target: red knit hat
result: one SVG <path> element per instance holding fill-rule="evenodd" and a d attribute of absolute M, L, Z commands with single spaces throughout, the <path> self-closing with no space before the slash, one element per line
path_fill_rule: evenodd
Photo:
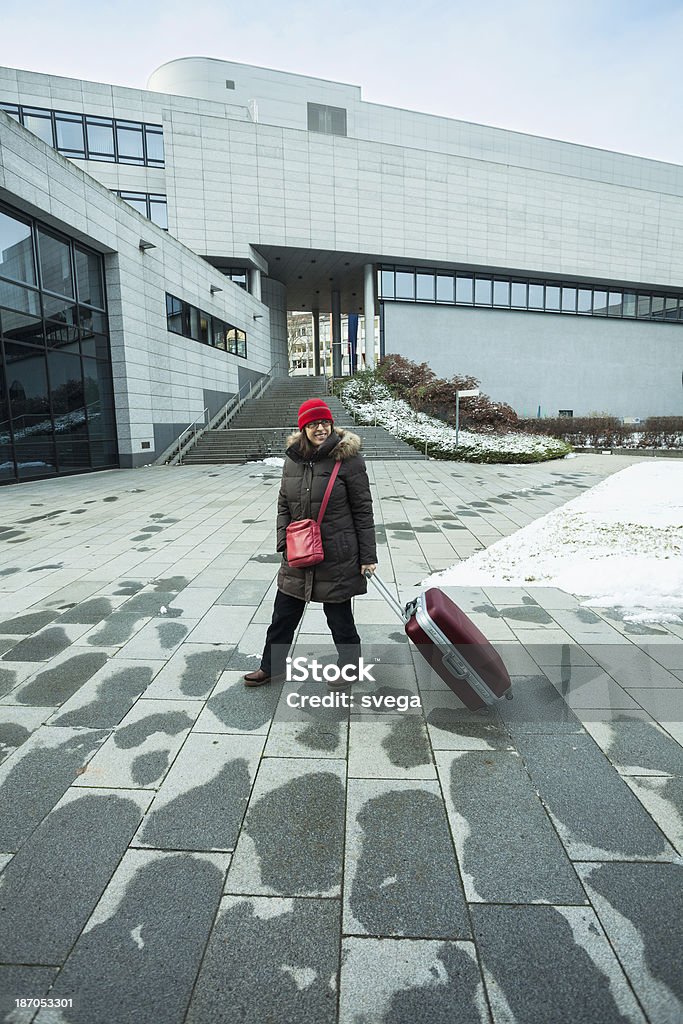
<path fill-rule="evenodd" d="M 333 416 L 331 411 L 327 404 L 321 399 L 309 399 L 302 403 L 298 412 L 298 426 L 301 431 L 308 424 L 317 420 L 328 420 L 333 422 Z"/>

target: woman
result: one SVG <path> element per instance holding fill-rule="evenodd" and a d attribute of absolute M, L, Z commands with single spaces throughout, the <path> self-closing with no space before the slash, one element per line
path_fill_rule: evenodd
<path fill-rule="evenodd" d="M 351 598 L 367 591 L 366 571 L 374 572 L 377 558 L 375 532 L 369 482 L 363 458 L 359 454 L 361 443 L 359 436 L 343 429 L 335 430 L 331 410 L 322 399 L 309 399 L 301 405 L 298 415 L 299 431 L 289 438 L 278 501 L 277 532 L 277 551 L 283 553 L 283 563 L 279 571 L 274 609 L 259 669 L 244 676 L 245 686 L 260 686 L 284 675 L 287 654 L 308 601 L 321 602 L 339 655 L 338 664 L 357 664 L 360 653 L 360 639 L 354 623 Z M 317 517 L 335 461 L 341 463 L 321 526 L 324 560 L 311 568 L 293 568 L 286 561 L 286 528 L 293 521 Z M 328 683 L 331 687 L 348 684 L 340 677 L 339 683 Z"/>

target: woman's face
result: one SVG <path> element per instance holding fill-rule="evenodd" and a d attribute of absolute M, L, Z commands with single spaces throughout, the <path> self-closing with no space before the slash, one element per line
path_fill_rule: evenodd
<path fill-rule="evenodd" d="M 320 421 L 315 421 L 305 426 L 305 430 L 306 436 L 310 443 L 317 447 L 323 443 L 330 435 L 332 428 L 332 422 L 329 420 L 324 420 Z"/>

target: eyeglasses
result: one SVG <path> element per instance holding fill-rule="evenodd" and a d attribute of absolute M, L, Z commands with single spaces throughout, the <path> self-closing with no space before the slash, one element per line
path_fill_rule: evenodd
<path fill-rule="evenodd" d="M 319 420 L 317 421 L 313 421 L 307 424 L 306 423 L 306 428 L 317 428 L 320 426 L 331 427 L 333 421 L 327 420 Z"/>

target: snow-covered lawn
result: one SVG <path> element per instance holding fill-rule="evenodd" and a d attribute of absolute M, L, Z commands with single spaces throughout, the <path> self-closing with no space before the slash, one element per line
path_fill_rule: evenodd
<path fill-rule="evenodd" d="M 570 450 L 564 442 L 548 436 L 519 433 L 491 434 L 460 430 L 457 449 L 455 443 L 455 429 L 442 421 L 413 409 L 405 401 L 392 397 L 390 390 L 382 383 L 375 383 L 369 388 L 367 384 L 353 380 L 343 389 L 342 400 L 362 424 L 382 426 L 396 436 L 422 450 L 427 449 L 427 454 L 435 458 L 480 462 L 528 462 L 562 457 Z"/>
<path fill-rule="evenodd" d="M 424 586 L 553 586 L 580 597 L 584 605 L 618 609 L 625 622 L 683 623 L 683 461 L 660 459 L 621 470 L 575 499 L 475 555 L 424 581 Z"/>

